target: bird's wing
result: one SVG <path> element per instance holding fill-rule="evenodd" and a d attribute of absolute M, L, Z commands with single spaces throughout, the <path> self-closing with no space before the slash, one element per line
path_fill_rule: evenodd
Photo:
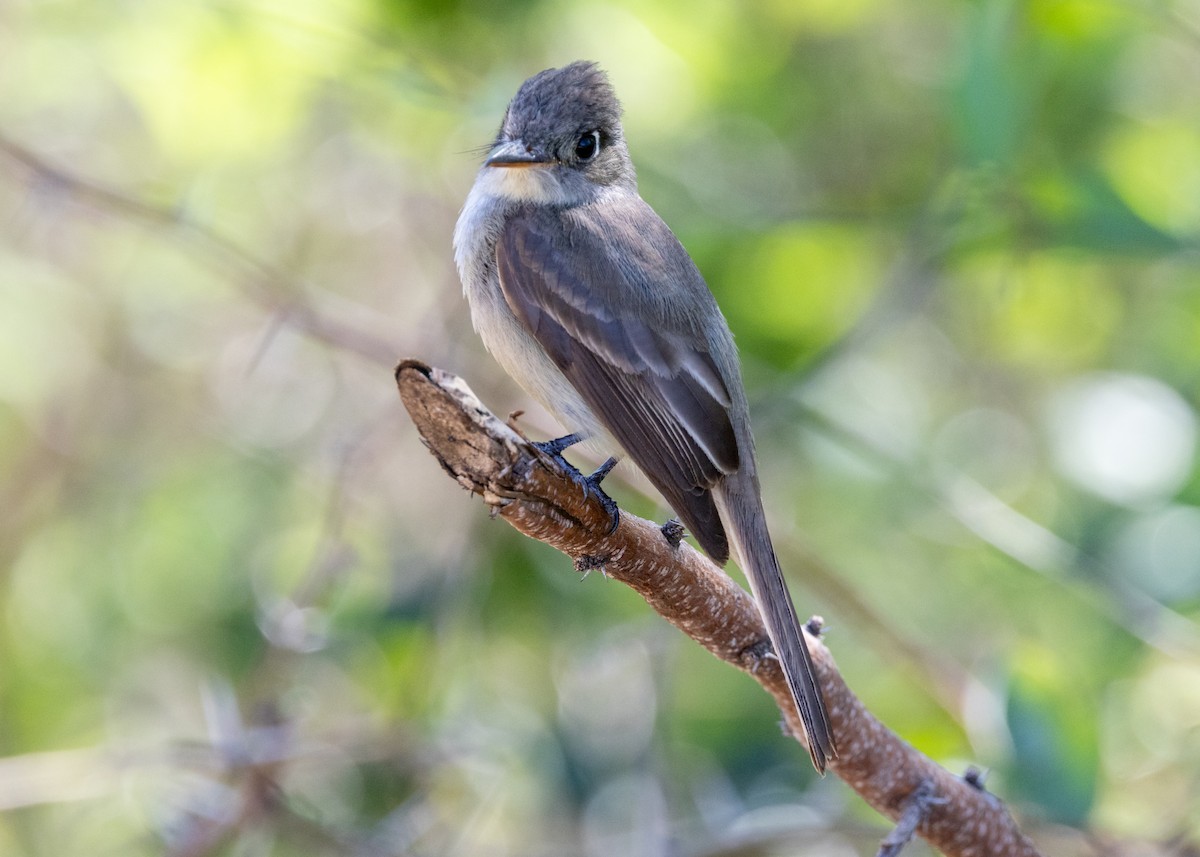
<path fill-rule="evenodd" d="M 731 418 L 731 393 L 704 332 L 708 314 L 720 315 L 709 291 L 681 244 L 649 206 L 634 196 L 625 200 L 569 209 L 527 208 L 510 217 L 498 239 L 496 253 L 501 290 L 514 313 L 577 390 L 603 424 L 655 486 L 712 558 L 723 563 L 729 556 L 729 544 L 710 491 L 720 478 L 739 469 L 739 450 Z"/>

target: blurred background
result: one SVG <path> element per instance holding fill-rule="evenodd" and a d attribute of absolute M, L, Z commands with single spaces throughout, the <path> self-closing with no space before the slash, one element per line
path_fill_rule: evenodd
<path fill-rule="evenodd" d="M 977 764 L 1048 854 L 1195 853 L 1200 832 L 1200 475 L 1196 460 L 1200 348 L 1200 1 L 1021 0 L 503 3 L 474 0 L 169 0 L 0 0 L 0 853 L 7 855 L 569 855 L 870 854 L 888 825 L 833 776 L 818 780 L 764 693 L 667 626 L 631 593 L 516 534 L 445 477 L 416 436 L 396 396 L 390 369 L 410 356 L 462 375 L 500 416 L 522 407 L 533 436 L 561 433 L 497 368 L 474 337 L 451 258 L 452 225 L 509 98 L 527 75 L 583 57 L 601 62 L 621 95 L 643 195 L 678 233 L 717 294 L 741 347 L 774 530 L 801 614 L 821 613 L 844 676 L 881 720 L 954 772 Z M 608 485 L 626 509 L 663 520 L 667 514 L 620 467 Z"/>

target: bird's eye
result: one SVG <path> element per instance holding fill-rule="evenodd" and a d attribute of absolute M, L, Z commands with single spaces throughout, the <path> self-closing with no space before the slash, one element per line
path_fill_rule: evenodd
<path fill-rule="evenodd" d="M 580 160 L 589 160 L 599 151 L 600 145 L 600 135 L 598 131 L 592 131 L 582 135 L 576 143 L 574 152 L 576 157 Z"/>

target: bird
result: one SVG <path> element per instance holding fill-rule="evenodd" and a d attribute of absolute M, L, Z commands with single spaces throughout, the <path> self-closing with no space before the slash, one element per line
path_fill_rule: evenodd
<path fill-rule="evenodd" d="M 822 774 L 837 750 L 820 684 L 769 534 L 762 499 L 746 394 L 732 333 L 700 271 L 673 232 L 640 195 L 621 120 L 623 110 L 606 73 L 595 62 L 579 61 L 530 76 L 517 90 L 466 199 L 454 232 L 455 259 L 476 332 L 501 367 L 569 430 L 566 436 L 540 445 L 560 460 L 563 451 L 581 440 L 612 455 L 596 473 L 580 479 L 607 500 L 599 483 L 620 456 L 640 469 L 709 556 L 721 565 L 733 554 L 747 578 L 804 727 L 812 762 Z M 620 513 L 611 505 L 614 528 Z"/>

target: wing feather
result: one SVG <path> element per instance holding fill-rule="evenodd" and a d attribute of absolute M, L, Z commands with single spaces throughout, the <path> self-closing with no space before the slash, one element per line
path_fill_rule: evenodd
<path fill-rule="evenodd" d="M 644 472 L 709 554 L 722 563 L 729 555 L 728 541 L 710 491 L 721 478 L 738 470 L 740 456 L 730 415 L 731 397 L 701 320 L 680 311 L 681 305 L 717 314 L 715 303 L 689 257 L 667 227 L 645 203 L 635 198 L 569 209 L 527 208 L 510 217 L 497 242 L 497 262 L 502 291 L 513 312 L 627 453 Z"/>

